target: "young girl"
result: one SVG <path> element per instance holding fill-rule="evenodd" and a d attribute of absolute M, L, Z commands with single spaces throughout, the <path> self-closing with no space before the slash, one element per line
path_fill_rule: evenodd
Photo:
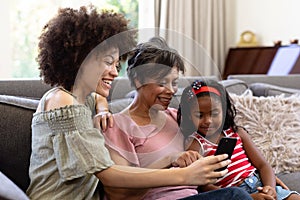
<path fill-rule="evenodd" d="M 178 111 L 177 121 L 183 133 L 187 137 L 186 144 L 187 150 L 194 150 L 205 156 L 214 155 L 218 145 L 219 140 L 223 137 L 233 137 L 238 139 L 231 159 L 231 163 L 228 167 L 229 172 L 225 176 L 221 178 L 214 185 L 210 184 L 201 187 L 202 190 L 207 191 L 225 187 L 236 186 L 241 187 L 251 194 L 252 198 L 257 199 L 300 199 L 299 193 L 284 189 L 280 186 L 276 186 L 276 179 L 273 171 L 271 167 L 264 158 L 249 136 L 245 129 L 236 125 L 234 121 L 236 111 L 227 92 L 223 86 L 216 81 L 208 80 L 206 82 L 195 80 L 192 85 L 184 89 Z"/>

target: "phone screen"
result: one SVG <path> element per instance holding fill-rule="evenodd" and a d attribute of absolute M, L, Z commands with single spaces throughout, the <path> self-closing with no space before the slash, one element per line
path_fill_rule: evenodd
<path fill-rule="evenodd" d="M 215 155 L 226 154 L 228 154 L 228 159 L 230 159 L 234 150 L 237 140 L 236 138 L 227 137 L 223 137 L 219 142 L 217 149 L 215 153 Z M 226 169 L 227 167 L 228 166 L 221 168 L 215 171 L 221 171 Z"/>

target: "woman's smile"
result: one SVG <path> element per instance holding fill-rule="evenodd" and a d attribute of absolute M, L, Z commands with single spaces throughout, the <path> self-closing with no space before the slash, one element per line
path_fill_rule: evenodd
<path fill-rule="evenodd" d="M 172 97 L 157 97 L 160 102 L 165 106 L 168 106 L 170 103 L 172 99 Z"/>
<path fill-rule="evenodd" d="M 105 89 L 106 86 L 107 89 L 111 89 L 111 87 L 112 81 L 115 79 L 107 79 L 103 78 L 102 81 L 102 85 Z"/>

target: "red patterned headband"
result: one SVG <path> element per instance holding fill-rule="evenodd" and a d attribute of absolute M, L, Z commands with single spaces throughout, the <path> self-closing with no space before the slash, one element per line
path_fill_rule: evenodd
<path fill-rule="evenodd" d="M 192 89 L 195 95 L 196 95 L 203 92 L 209 92 L 214 93 L 219 96 L 221 96 L 220 92 L 216 89 L 212 87 L 206 86 L 202 86 L 198 88 L 197 86 L 197 88 L 193 87 Z"/>
<path fill-rule="evenodd" d="M 219 96 L 221 96 L 220 90 L 219 92 L 216 88 L 205 85 L 205 83 L 199 80 L 195 80 L 191 86 L 191 90 L 190 88 L 187 92 L 188 98 L 188 100 L 190 100 L 196 96 L 198 94 L 204 92 L 210 92 L 215 94 Z"/>

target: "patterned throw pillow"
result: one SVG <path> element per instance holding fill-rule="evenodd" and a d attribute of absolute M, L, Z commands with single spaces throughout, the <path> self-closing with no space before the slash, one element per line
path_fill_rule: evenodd
<path fill-rule="evenodd" d="M 232 94 L 230 95 L 233 100 L 237 110 L 236 123 L 246 128 L 254 142 L 271 165 L 275 173 L 300 171 L 300 102 L 300 95 L 293 95 L 286 97 L 283 95 L 264 97 L 258 97 L 250 95 L 239 95 Z"/>

